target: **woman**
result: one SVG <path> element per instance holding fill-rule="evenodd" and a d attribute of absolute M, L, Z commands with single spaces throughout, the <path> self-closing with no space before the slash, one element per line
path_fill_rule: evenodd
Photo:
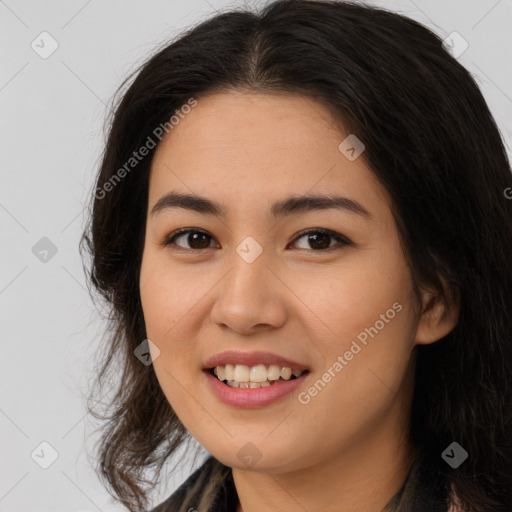
<path fill-rule="evenodd" d="M 257 13 L 237 11 L 216 15 L 165 47 L 143 65 L 117 105 L 95 187 L 90 223 L 81 240 L 91 256 L 90 281 L 110 306 L 110 330 L 97 382 L 102 388 L 107 371 L 114 371 L 117 391 L 107 412 L 90 411 L 105 420 L 99 453 L 99 472 L 113 495 L 133 512 L 147 506 L 151 480 L 143 477 L 146 469 L 154 469 L 153 487 L 166 460 L 193 438 L 209 453 L 202 466 L 155 511 L 218 511 L 241 512 L 286 510 L 381 511 L 512 511 L 511 431 L 512 291 L 512 206 L 506 192 L 512 185 L 510 166 L 499 132 L 473 77 L 446 50 L 441 39 L 415 21 L 384 10 L 348 2 L 277 0 Z"/>

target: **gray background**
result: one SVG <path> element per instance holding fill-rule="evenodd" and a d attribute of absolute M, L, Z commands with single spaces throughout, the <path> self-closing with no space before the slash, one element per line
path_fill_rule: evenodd
<path fill-rule="evenodd" d="M 63 512 L 120 510 L 102 487 L 87 461 L 86 450 L 91 449 L 95 439 L 84 409 L 83 395 L 94 371 L 92 358 L 100 342 L 102 323 L 88 296 L 77 246 L 85 221 L 83 211 L 102 147 L 106 104 L 123 78 L 153 51 L 157 44 L 214 13 L 235 6 L 258 6 L 258 2 L 227 2 L 220 0 L 161 1 L 81 0 L 28 1 L 0 0 L 0 30 L 2 61 L 0 72 L 1 135 L 0 166 L 2 185 L 0 192 L 1 251 L 0 282 L 1 325 L 2 329 L 0 426 L 1 430 L 0 512 L 36 511 Z M 510 67 L 512 0 L 482 0 L 470 2 L 462 0 L 405 0 L 374 3 L 402 13 L 427 25 L 444 38 L 456 30 L 470 45 L 458 58 L 476 77 L 509 149 L 512 136 L 512 72 Z M 155 505 L 170 493 L 194 469 L 186 460 L 182 472 L 168 477 L 155 495 Z M 34 40 L 39 52 L 51 50 L 51 41 L 38 36 L 45 30 L 59 44 L 56 52 L 44 59 L 30 46 Z M 48 442 L 59 455 L 51 466 L 43 470 L 31 456 L 35 449 L 40 461 L 50 461 L 51 451 L 40 442 Z M 57 252 L 40 253 L 53 244 Z"/>

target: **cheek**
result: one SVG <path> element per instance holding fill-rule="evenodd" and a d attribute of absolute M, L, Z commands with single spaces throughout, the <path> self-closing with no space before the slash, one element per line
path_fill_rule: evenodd
<path fill-rule="evenodd" d="M 412 335 L 412 319 L 408 303 L 389 302 L 385 300 L 373 309 L 366 307 L 356 313 L 349 307 L 339 315 L 334 326 L 336 335 L 327 341 L 318 338 L 316 345 L 321 347 L 325 361 L 300 398 L 301 408 L 299 413 L 316 433 L 317 438 L 326 440 L 326 445 L 352 443 L 365 436 L 383 420 L 397 401 L 401 402 L 412 385 L 407 377 L 411 367 Z M 384 316 L 384 321 L 380 317 L 380 310 Z M 380 304 L 385 305 L 381 311 Z"/>
<path fill-rule="evenodd" d="M 320 401 L 340 403 L 347 401 L 353 405 L 347 393 L 357 400 L 365 400 L 377 407 L 380 400 L 386 397 L 390 389 L 397 391 L 409 364 L 413 343 L 415 323 L 411 300 L 411 282 L 408 268 L 402 260 L 396 259 L 388 265 L 384 257 L 364 265 L 350 267 L 348 260 L 344 267 L 330 273 L 329 281 L 318 276 L 305 278 L 295 291 L 314 312 L 309 323 L 310 334 L 322 354 L 323 363 L 319 373 L 330 372 L 325 379 L 330 381 L 329 390 Z M 375 404 L 368 396 L 375 397 Z M 317 283 L 316 287 L 311 286 L 312 281 Z M 337 377 L 329 378 L 334 373 Z"/>
<path fill-rule="evenodd" d="M 160 254 L 147 251 L 144 255 L 141 267 L 140 286 L 140 293 L 142 306 L 148 337 L 152 335 L 164 345 L 167 339 L 174 338 L 180 334 L 180 322 L 192 311 L 194 306 L 198 301 L 208 290 L 204 283 L 194 278 L 194 273 L 187 274 L 170 267 L 165 258 Z"/>
<path fill-rule="evenodd" d="M 405 310 L 410 300 L 411 285 L 408 268 L 398 259 L 388 265 L 385 260 L 372 257 L 372 261 L 351 261 L 347 258 L 341 265 L 316 273 L 304 273 L 296 275 L 294 279 L 294 292 L 311 311 L 311 319 L 310 326 L 314 322 L 329 340 L 351 340 L 378 322 L 377 327 L 379 331 L 391 331 L 391 326 L 399 324 L 408 316 L 397 309 Z M 287 279 L 292 279 L 291 274 Z"/>
<path fill-rule="evenodd" d="M 182 277 L 176 280 L 176 272 L 170 270 L 162 258 L 146 253 L 142 261 L 140 281 L 140 293 L 147 337 L 158 347 L 159 355 L 153 361 L 153 367 L 161 388 L 168 402 L 192 434 L 206 427 L 201 425 L 201 420 L 194 415 L 191 422 L 189 417 L 195 401 L 190 396 L 196 384 L 198 366 L 197 355 L 193 351 L 193 346 L 190 342 L 190 315 L 199 298 L 203 284 L 191 282 Z"/>
<path fill-rule="evenodd" d="M 191 344 L 186 342 L 187 338 L 183 328 L 197 300 L 198 288 L 194 284 L 190 285 L 186 279 L 176 279 L 176 273 L 167 268 L 163 260 L 146 253 L 143 258 L 141 269 L 140 284 L 140 295 L 147 336 L 158 348 L 160 352 L 159 356 L 154 362 L 154 367 L 158 377 L 163 378 L 174 388 L 173 379 L 165 378 L 165 371 L 169 372 L 178 377 L 183 378 L 181 374 L 182 369 L 188 367 L 184 363 L 191 360 Z"/>

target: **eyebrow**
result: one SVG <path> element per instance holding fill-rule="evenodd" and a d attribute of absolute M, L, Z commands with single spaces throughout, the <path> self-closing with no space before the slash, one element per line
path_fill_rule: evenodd
<path fill-rule="evenodd" d="M 272 218 L 277 219 L 296 213 L 303 213 L 313 211 L 329 209 L 336 209 L 363 216 L 369 219 L 374 218 L 369 211 L 356 201 L 345 197 L 337 196 L 313 195 L 305 195 L 301 196 L 293 196 L 274 203 L 269 210 L 269 214 Z M 167 209 L 180 208 L 204 214 L 225 218 L 226 216 L 226 211 L 220 203 L 198 195 L 186 194 L 171 191 L 160 198 L 153 207 L 151 211 L 152 216 Z"/>

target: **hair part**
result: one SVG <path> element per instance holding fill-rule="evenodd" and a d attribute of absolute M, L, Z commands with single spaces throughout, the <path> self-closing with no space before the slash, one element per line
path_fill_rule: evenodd
<path fill-rule="evenodd" d="M 472 75 L 444 49 L 441 38 L 415 21 L 381 8 L 327 0 L 276 0 L 258 12 L 232 11 L 215 15 L 164 46 L 125 81 L 117 93 L 122 96 L 109 123 L 108 136 L 95 186 L 101 189 L 155 130 L 191 98 L 232 89 L 262 93 L 300 94 L 325 104 L 347 133 L 354 133 L 367 147 L 361 156 L 392 198 L 392 208 L 417 292 L 426 285 L 438 291 L 441 301 L 456 295 L 460 301 L 460 319 L 452 332 L 434 344 L 416 347 L 418 354 L 410 433 L 429 470 L 444 477 L 466 512 L 508 511 L 512 503 L 512 339 L 512 270 L 509 261 L 512 250 L 512 204 L 502 192 L 512 185 L 510 165 L 498 128 Z M 133 512 L 147 505 L 150 482 L 142 476 L 149 469 L 158 477 L 164 463 L 190 436 L 162 393 L 152 366 L 144 366 L 132 353 L 146 336 L 139 286 L 148 199 L 151 154 L 102 198 L 91 196 L 90 219 L 79 246 L 91 256 L 87 282 L 104 301 L 108 310 L 108 339 L 96 381 L 100 395 L 108 371 L 113 372 L 117 388 L 103 416 L 92 405 L 89 412 L 105 421 L 99 448 L 99 472 L 112 495 Z M 443 450 L 456 440 L 470 455 L 458 469 L 451 469 L 440 456 Z M 193 506 L 201 501 L 201 488 L 189 499 Z M 121 376 L 112 366 L 120 360 Z"/>

